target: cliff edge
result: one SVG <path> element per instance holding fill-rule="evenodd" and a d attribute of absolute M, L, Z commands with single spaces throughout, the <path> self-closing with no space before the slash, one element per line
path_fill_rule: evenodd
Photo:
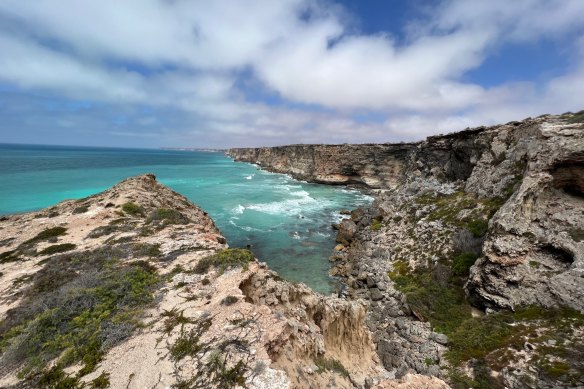
<path fill-rule="evenodd" d="M 584 385 L 584 366 L 578 356 L 584 352 L 584 344 L 580 338 L 584 332 L 584 239 L 581 234 L 584 223 L 584 114 L 547 115 L 490 127 L 482 127 L 442 136 L 435 136 L 414 144 L 388 145 L 303 145 L 253 149 L 233 149 L 228 152 L 234 159 L 257 163 L 260 167 L 316 182 L 361 184 L 376 190 L 376 198 L 371 207 L 353 211 L 350 218 L 340 223 L 331 273 L 346 280 L 346 297 L 370 301 L 366 322 L 373 335 L 377 352 L 386 369 L 399 377 L 409 372 L 444 377 L 455 387 L 551 388 Z"/>
<path fill-rule="evenodd" d="M 362 302 L 321 296 L 302 284 L 294 285 L 282 279 L 244 249 L 231 249 L 209 216 L 183 196 L 159 184 L 152 174 L 126 179 L 106 191 L 84 199 L 67 201 L 41 211 L 2 217 L 0 224 L 0 386 L 4 388 L 275 388 L 306 388 L 331 386 L 341 388 L 387 387 L 446 386 L 441 380 L 412 375 L 395 380 L 379 363 L 369 331 L 365 324 L 366 307 Z"/>

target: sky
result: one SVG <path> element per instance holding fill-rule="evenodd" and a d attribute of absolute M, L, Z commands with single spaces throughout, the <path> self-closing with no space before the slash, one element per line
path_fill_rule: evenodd
<path fill-rule="evenodd" d="M 1 0 L 0 5 L 0 143 L 17 143 L 135 147 L 228 147 L 267 146 L 298 143 L 354 143 L 416 141 L 431 135 L 547 114 L 584 110 L 584 0 L 277 0 L 34 0 Z"/>

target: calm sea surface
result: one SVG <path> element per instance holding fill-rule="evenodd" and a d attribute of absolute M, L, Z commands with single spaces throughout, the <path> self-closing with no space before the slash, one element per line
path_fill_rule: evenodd
<path fill-rule="evenodd" d="M 329 293 L 334 282 L 328 275 L 328 258 L 335 243 L 331 223 L 340 220 L 339 209 L 350 209 L 370 203 L 371 198 L 356 191 L 343 188 L 298 182 L 285 175 L 260 171 L 252 164 L 237 163 L 220 153 L 181 151 L 17 145 L 0 145 L 0 214 L 23 212 L 47 207 L 65 199 L 81 198 L 104 190 L 125 178 L 144 173 L 154 173 L 160 182 L 183 194 L 210 214 L 227 239 L 230 247 L 244 247 L 249 244 L 257 257 L 289 280 L 303 282 L 320 292 Z"/>

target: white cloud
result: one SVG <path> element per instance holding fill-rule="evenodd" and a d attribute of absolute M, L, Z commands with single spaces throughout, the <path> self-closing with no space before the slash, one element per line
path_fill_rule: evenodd
<path fill-rule="evenodd" d="M 320 0 L 250 0 L 198 1 L 132 0 L 118 1 L 40 0 L 34 1 L 4 0 L 0 4 L 0 80 L 21 90 L 46 93 L 70 99 L 86 99 L 110 104 L 147 105 L 156 109 L 182 111 L 181 129 L 160 131 L 171 142 L 186 142 L 185 137 L 196 133 L 210 143 L 280 144 L 291 142 L 378 142 L 421 138 L 425 135 L 545 113 L 579 109 L 584 97 L 584 56 L 582 50 L 584 0 L 495 0 L 480 2 L 461 0 L 444 1 L 427 9 L 427 13 L 409 24 L 407 38 L 398 41 L 388 34 L 366 35 L 354 31 L 340 7 Z M 464 75 L 481 65 L 493 50 L 510 42 L 518 44 L 544 39 L 572 47 L 575 66 L 554 79 L 503 84 L 488 88 L 468 81 Z M 284 102 L 273 106 L 259 99 L 247 100 L 241 77 L 252 77 L 263 93 L 278 95 Z M 386 119 L 373 121 L 354 120 L 355 113 L 370 112 Z M 135 125 L 149 128 L 162 122 L 149 114 Z M 61 127 L 83 120 L 77 114 L 74 121 L 62 117 Z M 119 130 L 117 135 L 137 132 Z"/>

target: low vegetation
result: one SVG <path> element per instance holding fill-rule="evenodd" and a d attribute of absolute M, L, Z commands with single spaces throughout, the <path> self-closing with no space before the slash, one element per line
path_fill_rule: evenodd
<path fill-rule="evenodd" d="M 565 308 L 548 310 L 540 307 L 527 307 L 514 312 L 500 312 L 477 318 L 471 318 L 463 322 L 456 330 L 449 334 L 450 348 L 446 356 L 453 366 L 459 366 L 470 361 L 491 369 L 499 370 L 505 367 L 513 368 L 518 358 L 518 353 L 525 352 L 527 346 L 531 352 L 530 364 L 538 369 L 540 378 L 556 380 L 567 386 L 572 386 L 584 378 L 584 363 L 579 356 L 584 350 L 579 341 L 579 334 L 584 328 L 584 315 L 569 308 Z M 458 373 L 454 374 L 454 387 L 469 387 L 467 381 Z M 484 387 L 475 382 L 471 382 L 471 387 Z M 491 387 L 496 386 L 496 382 L 490 381 Z"/>
<path fill-rule="evenodd" d="M 21 244 L 14 250 L 7 251 L 0 254 L 0 264 L 20 261 L 26 259 L 22 256 L 32 256 L 37 254 L 35 247 L 39 242 L 47 241 L 50 242 L 56 242 L 59 237 L 66 234 L 67 229 L 63 227 L 53 227 L 42 231 L 32 238 L 27 240 Z M 50 246 L 46 249 L 49 253 L 53 250 L 63 250 L 71 246 L 55 245 L 56 247 Z"/>
<path fill-rule="evenodd" d="M 452 248 L 449 254 L 436 250 L 436 261 L 416 262 L 417 268 L 412 268 L 403 253 L 398 250 L 389 275 L 395 285 L 404 295 L 413 315 L 421 320 L 430 322 L 434 330 L 447 335 L 449 350 L 445 356 L 450 365 L 449 380 L 453 388 L 499 388 L 503 384 L 490 371 L 500 371 L 504 368 L 511 369 L 528 353 L 531 367 L 536 369 L 540 379 L 568 386 L 578 384 L 584 377 L 584 364 L 579 357 L 584 351 L 579 338 L 584 330 L 584 315 L 567 308 L 553 310 L 531 307 L 518 308 L 517 312 L 501 312 L 473 318 L 463 287 L 472 267 L 481 254 L 482 245 L 488 229 L 489 220 L 512 193 L 521 179 L 522 162 L 515 167 L 517 172 L 502 198 L 486 199 L 461 191 L 448 195 L 424 194 L 416 198 L 416 203 L 423 206 L 427 212 L 420 215 L 412 213 L 413 222 L 417 222 L 420 217 L 430 221 L 440 221 L 450 228 Z M 568 232 L 575 241 L 584 239 L 581 231 L 574 230 Z M 534 268 L 541 266 L 538 262 L 531 261 L 529 265 Z"/>
<path fill-rule="evenodd" d="M 89 209 L 89 205 L 85 204 L 87 205 L 81 205 L 73 209 L 72 213 L 75 214 L 79 214 L 86 213 Z"/>
<path fill-rule="evenodd" d="M 130 223 L 126 223 L 128 219 L 123 218 L 121 219 L 117 219 L 111 222 L 110 224 L 97 227 L 88 233 L 87 238 L 95 239 L 103 236 L 107 236 L 111 235 L 115 233 L 123 232 L 127 232 L 133 230 L 134 228 Z"/>
<path fill-rule="evenodd" d="M 185 318 L 182 313 L 173 312 L 168 316 L 172 320 L 175 327 L 180 322 L 181 327 L 179 335 L 169 348 L 169 355 L 174 362 L 178 362 L 190 357 L 189 363 L 195 366 L 196 375 L 184 377 L 181 372 L 177 372 L 177 383 L 172 387 L 177 389 L 188 388 L 207 388 L 211 387 L 224 388 L 246 387 L 246 375 L 250 369 L 249 364 L 251 353 L 249 347 L 249 342 L 244 339 L 245 333 L 240 334 L 242 337 L 228 338 L 215 345 L 217 339 L 203 340 L 204 335 L 212 324 L 211 318 L 204 318 L 196 320 Z M 189 329 L 185 329 L 188 324 Z"/>
<path fill-rule="evenodd" d="M 566 119 L 567 122 L 572 123 L 584 123 L 584 110 L 574 113 L 569 112 L 562 114 L 562 118 Z"/>
<path fill-rule="evenodd" d="M 465 229 L 469 231 L 476 237 L 482 237 L 487 231 L 488 225 L 488 221 L 504 203 L 506 199 L 500 198 L 486 199 L 488 198 L 481 198 L 471 193 L 467 193 L 462 191 L 458 191 L 450 195 L 435 195 L 434 193 L 421 195 L 415 201 L 421 205 L 432 205 L 433 209 L 426 218 L 430 221 L 437 221 L 439 220 L 456 227 Z M 465 216 L 460 216 L 462 211 L 466 212 Z"/>
<path fill-rule="evenodd" d="M 458 277 L 449 276 L 448 272 L 442 272 L 444 266 L 438 266 L 432 270 L 426 269 L 419 269 L 411 271 L 403 261 L 398 266 L 394 266 L 394 270 L 388 274 L 398 288 L 406 297 L 407 302 L 413 314 L 421 320 L 431 322 L 436 331 L 447 334 L 452 332 L 463 321 L 471 317 L 470 306 L 465 300 L 465 295 Z"/>
<path fill-rule="evenodd" d="M 42 241 L 47 241 L 53 239 L 51 238 L 56 238 L 65 234 L 67 230 L 65 227 L 53 227 L 43 231 L 39 233 L 34 237 L 28 240 L 23 243 L 24 245 L 28 244 L 29 245 L 35 244 Z"/>
<path fill-rule="evenodd" d="M 37 255 L 51 255 L 59 253 L 61 253 L 73 250 L 77 247 L 76 246 L 75 244 L 68 243 L 64 243 L 62 244 L 52 245 L 45 248 L 38 252 Z"/>
<path fill-rule="evenodd" d="M 127 214 L 131 216 L 143 216 L 144 212 L 140 206 L 132 202 L 128 202 L 122 205 L 122 211 Z"/>
<path fill-rule="evenodd" d="M 233 267 L 240 267 L 247 268 L 248 264 L 254 260 L 253 253 L 246 249 L 223 249 L 210 256 L 204 258 L 199 261 L 192 271 L 198 274 L 206 274 L 210 268 L 213 267 L 217 268 L 220 273 L 222 273 L 226 270 Z"/>
<path fill-rule="evenodd" d="M 136 257 L 141 257 L 145 256 L 147 257 L 154 258 L 158 257 L 163 254 L 160 250 L 160 244 L 139 243 L 133 244 L 133 252 Z"/>
<path fill-rule="evenodd" d="M 147 219 L 147 223 L 152 224 L 159 227 L 163 227 L 167 225 L 174 225 L 187 224 L 191 222 L 190 219 L 177 210 L 164 208 L 157 208 L 150 213 Z"/>
<path fill-rule="evenodd" d="M 374 219 L 371 226 L 371 230 L 374 231 L 378 231 L 382 228 L 382 224 L 380 220 L 376 219 Z"/>
<path fill-rule="evenodd" d="M 127 252 L 118 248 L 104 247 L 98 250 L 56 255 L 46 260 L 42 269 L 35 273 L 30 285 L 24 292 L 23 303 L 7 312 L 6 318 L 0 324 L 0 351 L 3 355 L 3 363 L 8 366 L 20 367 L 19 375 L 29 381 L 32 386 L 49 387 L 75 387 L 78 378 L 94 370 L 106 351 L 129 336 L 140 323 L 141 312 L 151 302 L 159 279 L 154 268 L 144 261 L 124 262 Z M 62 374 L 62 368 L 81 362 L 82 367 L 75 378 Z M 97 388 L 105 382 L 105 376 L 91 385 Z M 47 371 L 47 364 L 56 359 L 57 364 Z"/>
<path fill-rule="evenodd" d="M 314 362 L 318 369 L 316 373 L 323 373 L 327 371 L 331 371 L 339 374 L 344 377 L 349 377 L 349 372 L 338 360 L 331 358 L 317 357 Z"/>
<path fill-rule="evenodd" d="M 18 250 L 11 250 L 1 253 L 0 254 L 0 264 L 3 264 L 12 262 L 16 262 L 22 260 L 17 251 Z"/>

